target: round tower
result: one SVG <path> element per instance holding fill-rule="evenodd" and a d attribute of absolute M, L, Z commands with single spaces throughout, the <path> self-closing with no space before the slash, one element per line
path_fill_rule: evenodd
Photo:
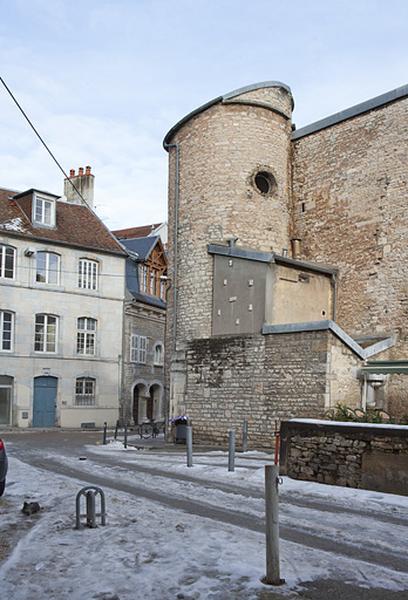
<path fill-rule="evenodd" d="M 207 250 L 208 243 L 224 243 L 237 237 L 237 245 L 258 250 L 280 252 L 289 245 L 289 218 L 291 169 L 290 160 L 292 97 L 289 86 L 278 82 L 264 82 L 239 89 L 213 100 L 192 112 L 176 124 L 165 137 L 164 146 L 169 153 L 169 270 L 171 281 L 168 302 L 168 349 L 172 351 L 194 338 L 203 338 L 211 336 L 212 272 L 212 259 Z"/>

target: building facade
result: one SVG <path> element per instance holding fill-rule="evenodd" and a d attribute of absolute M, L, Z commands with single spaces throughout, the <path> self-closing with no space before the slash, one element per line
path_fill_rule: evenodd
<path fill-rule="evenodd" d="M 65 182 L 66 198 L 33 189 L 21 193 L 0 189 L 0 425 L 23 427 L 66 427 L 101 426 L 105 421 L 112 425 L 118 417 L 121 387 L 123 311 L 126 253 L 89 206 L 83 204 L 92 202 L 93 177 L 88 167 L 85 174 L 83 168 L 78 175 L 71 171 L 72 184 L 83 192 L 81 199 L 69 181 Z"/>
<path fill-rule="evenodd" d="M 126 294 L 124 316 L 122 400 L 121 409 L 121 421 L 135 425 L 150 422 L 161 423 L 165 421 L 166 410 L 164 388 L 164 342 L 166 311 L 167 263 L 163 244 L 159 236 L 150 235 L 139 238 L 139 234 L 150 230 L 150 226 L 146 228 L 134 228 L 125 230 L 127 237 L 119 238 L 125 234 L 123 230 L 113 232 L 128 252 L 126 271 Z"/>
<path fill-rule="evenodd" d="M 293 96 L 288 86 L 279 82 L 267 82 L 243 88 L 219 97 L 189 114 L 169 131 L 163 144 L 169 153 L 169 278 L 167 350 L 171 414 L 187 414 L 194 420 L 196 435 L 219 441 L 232 423 L 238 426 L 248 417 L 251 436 L 262 444 L 272 432 L 276 419 L 294 416 L 319 417 L 338 401 L 353 406 L 379 406 L 398 416 L 408 412 L 401 378 L 408 371 L 405 278 L 408 229 L 404 206 L 407 193 L 406 163 L 408 156 L 408 85 L 296 131 L 292 123 Z"/>

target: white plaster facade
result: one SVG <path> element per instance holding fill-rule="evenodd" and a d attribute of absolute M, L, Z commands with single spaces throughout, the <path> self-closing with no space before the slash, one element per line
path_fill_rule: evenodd
<path fill-rule="evenodd" d="M 13 312 L 14 318 L 12 349 L 7 351 L 0 350 L 0 387 L 6 376 L 12 378 L 10 425 L 29 428 L 33 423 L 33 408 L 34 380 L 38 377 L 54 377 L 58 381 L 55 406 L 55 425 L 63 427 L 80 427 L 84 423 L 92 423 L 100 427 L 105 421 L 113 425 L 118 418 L 121 383 L 122 356 L 123 309 L 125 282 L 125 255 L 71 247 L 67 245 L 54 242 L 45 243 L 0 230 L 0 244 L 6 244 L 16 249 L 14 279 L 0 277 L 0 310 Z M 58 316 L 56 352 L 38 352 L 34 351 L 35 317 L 39 313 Z M 59 285 L 36 282 L 36 256 L 39 251 L 53 252 L 60 256 Z M 94 356 L 78 355 L 77 350 L 77 324 L 80 317 L 96 319 L 96 341 Z M 98 262 L 98 284 L 96 290 L 78 288 L 78 270 L 81 257 Z M 89 377 L 95 379 L 95 399 L 93 406 L 76 406 L 76 378 Z"/>

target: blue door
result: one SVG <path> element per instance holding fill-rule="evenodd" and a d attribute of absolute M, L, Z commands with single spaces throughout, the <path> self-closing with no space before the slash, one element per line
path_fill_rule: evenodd
<path fill-rule="evenodd" d="M 38 377 L 34 379 L 33 417 L 32 426 L 35 427 L 54 427 L 55 425 L 56 404 L 57 394 L 57 378 L 53 377 Z"/>

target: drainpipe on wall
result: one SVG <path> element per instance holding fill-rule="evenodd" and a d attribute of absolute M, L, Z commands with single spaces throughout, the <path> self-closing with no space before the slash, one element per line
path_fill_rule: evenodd
<path fill-rule="evenodd" d="M 367 407 L 367 395 L 368 389 L 367 377 L 366 373 L 363 373 L 363 381 L 362 394 L 361 407 L 364 412 L 366 411 Z"/>
<path fill-rule="evenodd" d="M 336 321 L 337 303 L 337 298 L 336 300 L 337 292 L 337 283 L 336 274 L 332 273 L 332 280 L 333 300 L 333 315 L 332 317 L 333 321 Z"/>
<path fill-rule="evenodd" d="M 175 147 L 176 153 L 175 178 L 175 196 L 174 219 L 173 244 L 173 279 L 172 283 L 173 293 L 173 319 L 172 342 L 172 348 L 175 353 L 176 347 L 177 321 L 177 302 L 178 288 L 177 284 L 178 274 L 177 264 L 178 260 L 177 244 L 178 224 L 179 196 L 179 144 L 175 143 L 171 144 L 164 143 L 164 147 L 168 150 Z"/>

